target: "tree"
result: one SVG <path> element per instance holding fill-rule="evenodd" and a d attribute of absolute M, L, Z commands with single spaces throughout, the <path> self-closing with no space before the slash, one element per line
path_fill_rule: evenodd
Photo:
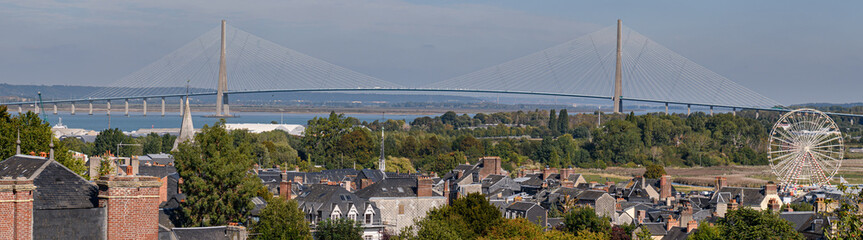
<path fill-rule="evenodd" d="M 666 175 L 666 172 L 663 166 L 656 164 L 650 164 L 646 166 L 645 174 L 644 172 L 643 177 L 645 178 L 652 179 L 656 179 L 660 178 L 664 175 Z"/>
<path fill-rule="evenodd" d="M 561 109 L 558 118 L 558 130 L 560 134 L 565 134 L 569 132 L 569 117 L 568 113 L 566 109 Z"/>
<path fill-rule="evenodd" d="M 412 228 L 401 230 L 402 234 L 401 238 L 410 239 L 474 239 L 481 236 L 486 236 L 490 230 L 499 225 L 503 220 L 499 211 L 495 206 L 491 205 L 488 201 L 482 194 L 475 193 L 471 193 L 463 197 L 452 201 L 451 205 L 446 205 L 429 211 L 425 218 L 417 220 L 414 225 L 417 235 L 413 235 L 414 230 Z"/>
<path fill-rule="evenodd" d="M 363 229 L 360 223 L 347 218 L 337 218 L 335 219 L 327 219 L 319 222 L 315 230 L 314 239 L 319 240 L 362 240 L 362 233 Z"/>
<path fill-rule="evenodd" d="M 339 151 L 337 151 L 338 143 L 342 136 L 350 129 L 352 125 L 349 119 L 345 118 L 343 114 L 338 114 L 331 112 L 328 118 L 322 118 L 316 117 L 308 121 L 308 125 L 305 130 L 302 140 L 304 146 L 310 160 L 318 164 L 329 165 L 338 164 Z"/>
<path fill-rule="evenodd" d="M 132 139 L 126 136 L 122 131 L 117 128 L 111 129 L 106 129 L 100 132 L 98 136 L 95 139 L 93 152 L 89 153 L 91 155 L 98 155 L 103 154 L 109 151 L 113 153 L 117 156 L 131 156 L 131 152 L 128 148 L 122 149 L 122 153 L 116 152 L 119 144 L 124 143 L 129 144 L 134 143 Z"/>
<path fill-rule="evenodd" d="M 166 152 L 171 149 L 162 150 L 162 138 L 156 133 L 151 133 L 139 139 L 139 143 L 140 141 L 143 146 L 142 147 L 143 154 L 149 154 Z"/>
<path fill-rule="evenodd" d="M 6 106 L 0 106 L 0 160 L 3 160 L 14 155 L 16 150 L 16 141 L 20 134 L 21 146 L 21 154 L 27 154 L 31 152 L 37 154 L 42 152 L 49 153 L 52 140 L 54 145 L 54 160 L 80 175 L 86 177 L 86 167 L 84 162 L 73 158 L 64 143 L 53 137 L 50 125 L 33 112 L 27 112 L 13 117 L 8 114 Z"/>
<path fill-rule="evenodd" d="M 229 134 L 224 126 L 225 121 L 221 120 L 210 127 L 205 125 L 195 137 L 195 143 L 184 143 L 179 145 L 178 151 L 174 153 L 177 170 L 184 183 L 180 185 L 181 191 L 187 195 L 187 199 L 182 205 L 182 226 L 205 226 L 224 225 L 230 222 L 245 222 L 250 212 L 254 206 L 250 199 L 260 192 L 266 192 L 259 179 L 250 172 L 255 161 L 252 151 L 252 147 L 247 144 L 238 144 L 233 135 Z"/>
<path fill-rule="evenodd" d="M 738 239 L 742 240 L 753 239 L 804 239 L 791 225 L 789 222 L 781 218 L 776 214 L 766 211 L 759 211 L 748 208 L 741 208 L 737 210 L 731 210 L 727 212 L 725 218 L 719 220 L 719 225 L 722 230 L 724 239 Z"/>
<path fill-rule="evenodd" d="M 552 133 L 552 135 L 559 135 L 558 132 L 559 134 L 558 126 L 559 128 L 559 123 L 556 119 L 556 117 L 555 110 L 553 109 L 551 110 L 550 111 L 549 118 L 547 126 L 548 126 Z"/>
<path fill-rule="evenodd" d="M 505 240 L 512 239 L 510 240 L 523 239 L 536 239 L 540 240 L 547 239 L 574 239 L 574 236 L 568 233 L 555 230 L 545 231 L 543 227 L 535 224 L 523 218 L 518 218 L 514 219 L 505 219 L 498 225 L 489 230 L 488 234 L 477 239 L 501 239 Z"/>
<path fill-rule="evenodd" d="M 858 188 L 856 190 L 843 184 L 839 184 L 838 189 L 844 192 L 845 200 L 840 200 L 840 207 L 833 214 L 837 219 L 833 228 L 834 229 L 825 229 L 825 234 L 828 239 L 859 239 L 863 238 L 863 192 Z"/>
<path fill-rule="evenodd" d="M 586 207 L 581 207 L 570 210 L 564 217 L 564 227 L 566 231 L 574 234 L 579 237 L 583 231 L 608 234 L 610 233 L 611 226 L 610 221 L 607 217 L 599 217 L 592 208 Z"/>
<path fill-rule="evenodd" d="M 387 156 L 386 161 L 386 167 L 387 171 L 393 172 L 408 173 L 415 173 L 417 172 L 411 162 L 408 158 L 399 157 Z M 374 164 L 376 169 L 379 169 L 377 161 Z"/>
<path fill-rule="evenodd" d="M 294 200 L 285 201 L 285 199 L 277 198 L 273 198 L 267 204 L 265 208 L 261 210 L 261 217 L 259 221 L 253 224 L 252 230 L 259 234 L 257 238 L 264 239 L 296 239 L 311 240 L 311 236 L 308 222 L 304 218 L 304 214 L 299 210 L 297 202 Z"/>
<path fill-rule="evenodd" d="M 712 225 L 712 224 L 706 222 L 702 222 L 695 231 L 689 237 L 689 239 L 694 240 L 720 240 L 725 239 L 720 228 Z"/>

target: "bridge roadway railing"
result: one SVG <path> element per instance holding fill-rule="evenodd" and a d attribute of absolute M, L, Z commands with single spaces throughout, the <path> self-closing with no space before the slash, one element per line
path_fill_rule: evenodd
<path fill-rule="evenodd" d="M 424 88 L 314 88 L 310 89 L 277 89 L 255 90 L 244 90 L 226 91 L 225 94 L 239 94 L 291 92 L 437 92 L 470 93 L 511 94 L 519 95 L 548 96 L 569 97 L 612 100 L 612 96 L 607 96 L 583 94 L 560 93 L 525 91 L 497 90 L 467 89 L 446 89 Z M 725 108 L 735 110 L 746 110 L 769 111 L 786 112 L 794 110 L 792 109 L 773 107 L 759 107 L 735 105 L 715 104 L 699 102 L 689 102 L 662 100 L 653 99 L 620 97 L 623 101 L 629 101 L 666 104 L 666 111 L 669 104 L 692 106 L 710 107 L 712 111 L 713 107 Z M 54 100 L 45 100 L 41 102 L 44 104 L 70 103 L 85 102 L 98 102 L 118 100 L 159 98 L 181 98 L 187 96 L 202 96 L 217 95 L 216 91 L 210 92 L 202 92 L 183 94 L 171 94 L 155 95 L 89 98 Z M 863 117 L 863 115 L 859 114 L 828 112 L 824 113 L 834 116 L 851 117 Z M 35 102 L 5 102 L 0 105 L 19 105 L 32 104 Z"/>

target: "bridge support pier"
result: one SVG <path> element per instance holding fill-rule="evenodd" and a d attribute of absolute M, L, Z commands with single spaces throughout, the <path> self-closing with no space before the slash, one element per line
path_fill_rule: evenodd
<path fill-rule="evenodd" d="M 665 103 L 665 115 L 669 115 L 669 103 Z"/>
<path fill-rule="evenodd" d="M 755 113 L 755 119 L 758 119 L 759 117 L 759 110 L 756 110 Z"/>
<path fill-rule="evenodd" d="M 23 110 L 22 109 L 22 105 L 24 104 L 19 104 L 18 107 L 18 113 L 19 115 L 22 114 Z"/>
<path fill-rule="evenodd" d="M 231 114 L 230 115 L 229 105 L 228 94 L 225 94 L 223 100 L 224 98 L 223 107 L 223 114 L 226 116 L 230 116 Z"/>
<path fill-rule="evenodd" d="M 56 104 L 57 103 L 53 104 L 53 115 L 57 115 L 58 113 L 57 106 Z"/>
<path fill-rule="evenodd" d="M 75 106 L 74 102 L 71 102 L 70 105 L 71 109 L 70 113 L 71 115 L 75 115 Z"/>
<path fill-rule="evenodd" d="M 736 108 L 732 108 L 732 112 L 733 116 L 736 116 L 736 110 L 737 112 Z"/>
<path fill-rule="evenodd" d="M 111 111 L 110 113 L 111 109 L 111 104 L 109 99 L 108 101 L 106 101 L 107 106 L 106 109 L 106 113 L 109 117 L 111 113 Z"/>
<path fill-rule="evenodd" d="M 36 114 L 40 113 L 39 103 L 34 103 L 34 113 L 38 113 Z"/>
<path fill-rule="evenodd" d="M 89 101 L 89 115 L 93 115 L 93 101 Z"/>
<path fill-rule="evenodd" d="M 691 113 L 691 105 L 689 104 L 687 104 L 687 115 L 688 117 Z"/>
<path fill-rule="evenodd" d="M 165 115 L 165 97 L 162 97 L 161 100 L 161 116 L 164 117 Z"/>
<path fill-rule="evenodd" d="M 183 112 L 184 108 L 183 97 L 180 97 L 180 101 L 179 105 L 180 107 L 179 112 L 181 117 L 182 117 L 184 113 Z"/>
<path fill-rule="evenodd" d="M 125 116 L 129 117 L 129 100 L 127 99 L 125 99 L 125 105 L 124 105 L 125 107 L 124 112 Z"/>
<path fill-rule="evenodd" d="M 710 106 L 710 116 L 713 116 L 714 115 L 713 106 Z"/>
<path fill-rule="evenodd" d="M 142 110 L 143 116 L 146 116 L 147 114 L 147 98 L 143 98 L 142 106 Z"/>

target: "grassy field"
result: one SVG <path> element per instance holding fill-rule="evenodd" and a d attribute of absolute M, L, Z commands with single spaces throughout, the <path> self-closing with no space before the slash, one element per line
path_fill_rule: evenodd
<path fill-rule="evenodd" d="M 712 186 L 716 176 L 723 176 L 727 178 L 729 185 L 734 186 L 744 186 L 759 187 L 765 184 L 769 181 L 776 181 L 776 177 L 772 172 L 769 165 L 763 166 L 724 166 L 704 167 L 682 168 L 666 168 L 666 172 L 674 178 L 674 182 L 679 183 L 700 186 Z M 610 167 L 604 170 L 596 169 L 578 169 L 577 172 L 582 173 L 587 181 L 596 181 L 601 183 L 606 182 L 606 178 L 611 181 L 619 182 L 625 181 L 635 176 L 643 174 L 644 168 L 632 168 Z M 863 184 L 863 159 L 845 159 L 839 171 L 834 178 L 833 184 L 837 184 L 840 176 L 844 177 L 849 182 L 853 184 Z M 705 190 L 694 188 L 690 190 Z"/>

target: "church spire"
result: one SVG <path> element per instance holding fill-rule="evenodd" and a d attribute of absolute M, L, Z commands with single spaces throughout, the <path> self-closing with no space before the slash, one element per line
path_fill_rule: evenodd
<path fill-rule="evenodd" d="M 194 135 L 195 131 L 193 125 L 189 103 L 188 95 L 187 97 L 186 95 L 184 108 L 183 113 L 183 118 L 180 131 L 178 137 L 176 138 L 171 151 L 177 151 L 179 143 L 187 141 L 194 142 Z"/>

